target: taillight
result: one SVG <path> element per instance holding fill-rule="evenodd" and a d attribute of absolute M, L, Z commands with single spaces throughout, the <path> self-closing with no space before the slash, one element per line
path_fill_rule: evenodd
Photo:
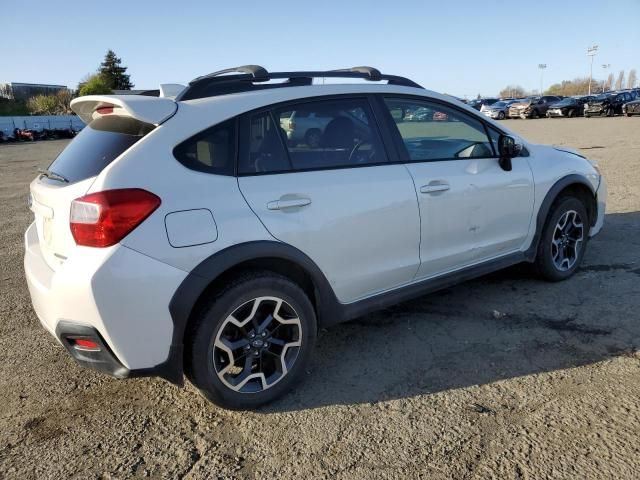
<path fill-rule="evenodd" d="M 140 189 L 117 189 L 89 194 L 73 201 L 71 205 L 70 220 L 70 228 L 75 241 L 78 245 L 94 247 L 107 247 L 117 243 L 134 229 L 152 213 L 161 203 L 160 198 L 150 192 Z"/>

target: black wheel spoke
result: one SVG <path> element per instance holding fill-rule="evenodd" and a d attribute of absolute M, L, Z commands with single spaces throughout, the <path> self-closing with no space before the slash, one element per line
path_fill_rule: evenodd
<path fill-rule="evenodd" d="M 584 234 L 584 229 L 581 217 L 575 210 L 568 210 L 559 219 L 556 225 L 551 243 L 551 252 L 552 260 L 556 268 L 561 271 L 568 271 L 575 265 L 578 259 L 580 250 L 580 244 L 583 240 Z"/>
<path fill-rule="evenodd" d="M 288 344 L 298 345 L 302 335 L 300 319 L 294 309 L 282 299 L 273 297 L 259 297 L 238 307 L 221 326 L 214 344 L 214 365 L 217 376 L 227 387 L 239 392 L 258 392 L 271 387 L 284 377 L 297 357 L 298 351 L 294 348 L 284 348 Z M 278 337 L 272 336 L 277 331 Z"/>

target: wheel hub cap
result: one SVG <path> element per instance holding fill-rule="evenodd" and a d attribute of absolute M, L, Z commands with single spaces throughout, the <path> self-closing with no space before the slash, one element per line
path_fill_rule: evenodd
<path fill-rule="evenodd" d="M 279 297 L 258 297 L 243 304 L 237 308 L 224 320 L 217 333 L 213 347 L 213 362 L 216 375 L 230 389 L 244 393 L 257 393 L 271 387 L 281 380 L 290 370 L 297 358 L 302 341 L 302 329 L 300 320 L 292 306 Z"/>
<path fill-rule="evenodd" d="M 571 269 L 576 263 L 579 257 L 584 238 L 584 225 L 582 219 L 578 213 L 573 210 L 569 210 L 562 215 L 556 225 L 552 239 L 551 246 L 552 259 L 555 267 L 560 271 L 566 271 Z"/>

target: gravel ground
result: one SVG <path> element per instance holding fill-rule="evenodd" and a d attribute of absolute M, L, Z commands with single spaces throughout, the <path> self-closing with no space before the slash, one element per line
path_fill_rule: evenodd
<path fill-rule="evenodd" d="M 524 268 L 512 268 L 321 332 L 315 360 L 306 382 L 281 401 L 254 413 L 227 412 L 205 402 L 191 385 L 182 390 L 156 379 L 119 381 L 80 369 L 39 324 L 30 304 L 22 270 L 22 235 L 31 218 L 25 204 L 30 179 L 66 144 L 62 141 L 0 146 L 0 478 L 335 478 L 514 479 L 579 478 L 638 478 L 640 467 L 640 321 L 640 118 L 622 118 L 506 121 L 509 126 L 533 141 L 571 146 L 600 161 L 610 192 L 605 230 L 589 244 L 584 267 L 569 281 L 557 285 L 531 279 Z"/>

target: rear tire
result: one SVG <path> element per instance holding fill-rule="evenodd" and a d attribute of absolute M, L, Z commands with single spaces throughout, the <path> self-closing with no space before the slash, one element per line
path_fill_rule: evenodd
<path fill-rule="evenodd" d="M 221 407 L 240 410 L 253 409 L 272 401 L 284 394 L 302 378 L 313 352 L 317 331 L 316 317 L 312 304 L 302 289 L 286 277 L 270 272 L 255 271 L 243 274 L 228 284 L 199 311 L 185 341 L 185 370 L 187 376 L 205 398 Z"/>
<path fill-rule="evenodd" d="M 547 280 L 556 282 L 564 280 L 572 276 L 579 267 L 584 257 L 588 240 L 589 222 L 587 211 L 581 200 L 572 196 L 564 196 L 556 200 L 550 210 L 539 243 L 535 263 L 536 272 Z"/>

